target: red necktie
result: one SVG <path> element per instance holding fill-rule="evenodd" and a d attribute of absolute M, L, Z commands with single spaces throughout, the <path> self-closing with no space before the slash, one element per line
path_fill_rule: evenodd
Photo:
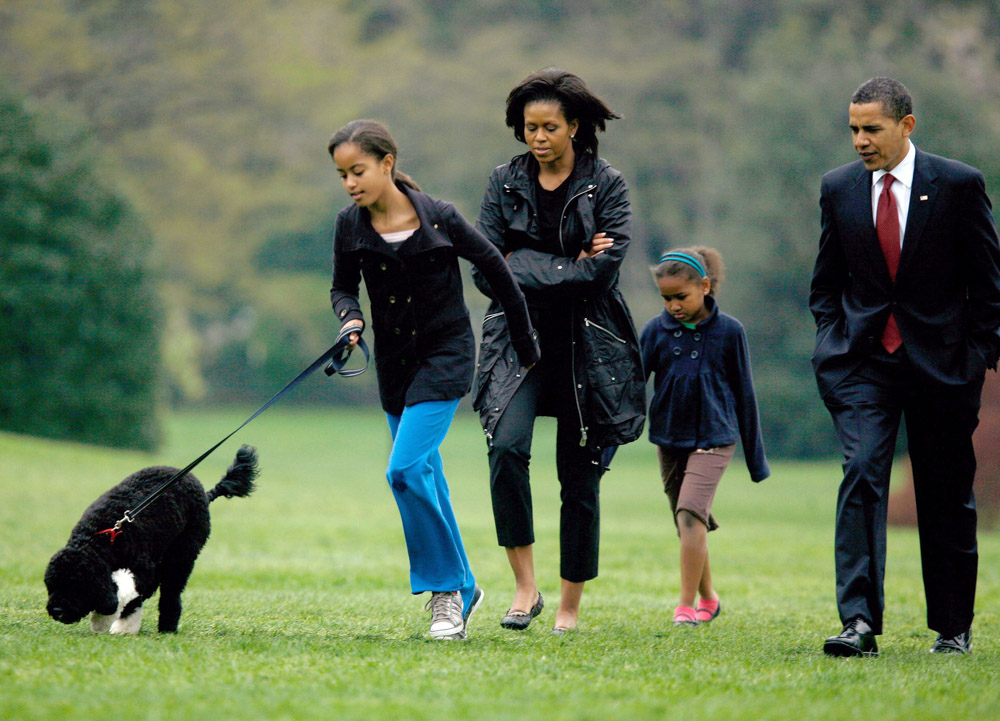
<path fill-rule="evenodd" d="M 892 175 L 886 174 L 883 179 L 884 185 L 877 204 L 876 219 L 876 233 L 888 267 L 891 279 L 895 281 L 901 252 L 899 220 L 896 200 L 890 189 L 891 184 L 895 181 Z M 881 338 L 882 345 L 891 355 L 903 344 L 893 313 L 889 317 Z"/>

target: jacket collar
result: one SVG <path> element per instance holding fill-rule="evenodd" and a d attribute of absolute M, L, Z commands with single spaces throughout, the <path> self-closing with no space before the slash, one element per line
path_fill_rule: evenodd
<path fill-rule="evenodd" d="M 706 296 L 704 300 L 705 304 L 709 309 L 709 315 L 695 326 L 697 330 L 706 330 L 715 323 L 719 313 L 717 301 L 713 296 Z M 676 319 L 665 309 L 661 312 L 660 319 L 661 323 L 666 330 L 672 332 L 676 330 L 687 330 L 686 326 Z"/>
<path fill-rule="evenodd" d="M 390 246 L 372 226 L 368 209 L 355 206 L 349 208 L 349 218 L 353 230 L 356 247 L 376 252 L 397 260 L 409 258 L 416 253 L 437 247 L 451 245 L 438 208 L 432 197 L 397 182 L 397 187 L 406 194 L 414 207 L 421 225 L 414 234 L 394 249 Z"/>
<path fill-rule="evenodd" d="M 907 220 L 899 266 L 897 270 L 897 283 L 901 273 L 905 279 L 907 266 L 912 263 L 933 210 L 937 196 L 937 171 L 929 155 L 917 148 L 914 166 L 914 173 L 907 215 Z"/>
<path fill-rule="evenodd" d="M 527 152 L 512 158 L 508 165 L 509 173 L 504 183 L 505 190 L 515 192 L 532 202 L 534 198 L 534 187 L 537 179 L 539 167 L 537 161 L 531 153 Z M 567 197 L 571 197 L 577 194 L 589 184 L 593 183 L 599 169 L 600 160 L 588 153 L 577 153 L 574 166 L 570 179 L 570 184 Z"/>

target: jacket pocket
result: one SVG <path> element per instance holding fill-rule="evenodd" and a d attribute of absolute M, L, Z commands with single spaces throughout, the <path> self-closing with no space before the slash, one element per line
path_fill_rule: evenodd
<path fill-rule="evenodd" d="M 617 418 L 626 399 L 624 391 L 629 380 L 628 370 L 631 366 L 628 342 L 619 335 L 608 328 L 595 322 L 588 317 L 584 317 L 583 336 L 587 362 L 587 377 L 591 409 L 597 422 L 606 422 Z"/>

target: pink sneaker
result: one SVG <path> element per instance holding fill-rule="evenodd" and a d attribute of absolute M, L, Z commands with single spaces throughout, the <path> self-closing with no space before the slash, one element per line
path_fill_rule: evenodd
<path fill-rule="evenodd" d="M 694 627 L 698 625 L 698 622 L 695 609 L 690 607 L 680 605 L 675 608 L 673 622 L 675 626 L 687 626 Z"/>
<path fill-rule="evenodd" d="M 700 599 L 696 611 L 696 618 L 699 623 L 706 623 L 710 622 L 718 616 L 721 610 L 721 604 L 719 600 Z"/>

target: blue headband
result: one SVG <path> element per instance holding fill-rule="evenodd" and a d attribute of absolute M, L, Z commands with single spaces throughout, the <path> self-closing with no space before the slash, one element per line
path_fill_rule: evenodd
<path fill-rule="evenodd" d="M 701 262 L 696 258 L 687 254 L 679 252 L 666 252 L 658 259 L 658 264 L 670 261 L 674 261 L 684 263 L 692 267 L 698 272 L 700 277 L 707 277 L 707 273 Z"/>

